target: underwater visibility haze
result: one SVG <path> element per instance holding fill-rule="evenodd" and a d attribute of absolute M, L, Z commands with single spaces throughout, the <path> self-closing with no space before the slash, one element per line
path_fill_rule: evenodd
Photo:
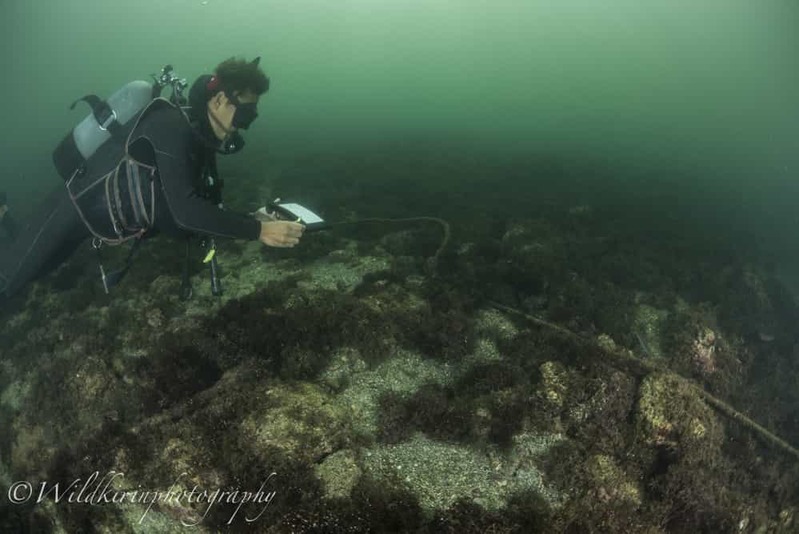
<path fill-rule="evenodd" d="M 10 532 L 178 532 L 190 523 L 200 531 L 329 532 L 796 532 L 799 527 L 799 3 L 785 1 L 397 0 L 175 0 L 30 2 L 6 0 L 0 6 L 1 71 L 0 185 L 13 220 L 24 227 L 50 192 L 65 186 L 50 158 L 54 148 L 90 110 L 79 98 L 94 93 L 105 99 L 130 80 L 149 80 L 169 63 L 189 85 L 228 58 L 259 59 L 270 81 L 241 153 L 218 156 L 226 210 L 248 215 L 278 197 L 308 207 L 333 224 L 286 249 L 244 240 L 217 240 L 221 297 L 209 285 L 208 240 L 192 244 L 194 259 L 185 263 L 184 243 L 162 235 L 144 242 L 124 280 L 105 294 L 95 253 L 87 240 L 56 269 L 0 304 L 0 530 Z M 158 499 L 157 504 L 66 503 L 55 497 L 13 500 L 18 483 L 89 486 L 112 471 L 125 474 L 106 485 L 114 491 L 240 491 L 227 502 Z M 104 263 L 124 265 L 127 248 L 104 247 Z M 238 505 L 236 499 L 261 488 L 263 500 Z M 192 298 L 180 298 L 183 279 L 191 280 Z M 0 229 L 0 256 L 12 240 Z"/>

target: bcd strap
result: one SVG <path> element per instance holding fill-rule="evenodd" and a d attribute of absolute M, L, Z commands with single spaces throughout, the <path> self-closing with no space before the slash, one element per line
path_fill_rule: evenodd
<path fill-rule="evenodd" d="M 106 273 L 103 264 L 101 248 L 102 248 L 102 243 L 98 241 L 94 241 L 93 246 L 97 253 L 98 261 L 103 285 L 105 293 L 109 294 L 111 289 L 120 283 L 131 267 L 143 238 L 137 238 L 133 243 L 124 264 L 122 268 L 111 272 Z"/>
<path fill-rule="evenodd" d="M 69 110 L 73 110 L 78 103 L 82 101 L 86 102 L 91 108 L 96 121 L 102 130 L 107 130 L 112 136 L 116 137 L 121 134 L 121 126 L 117 120 L 116 112 L 110 107 L 106 101 L 101 100 L 98 96 L 91 94 L 83 97 L 72 103 Z"/>

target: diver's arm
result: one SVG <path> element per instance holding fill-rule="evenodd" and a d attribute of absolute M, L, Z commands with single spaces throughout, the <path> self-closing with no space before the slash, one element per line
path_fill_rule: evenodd
<path fill-rule="evenodd" d="M 165 180 L 162 174 L 162 185 L 173 218 L 178 227 L 189 232 L 226 238 L 256 240 L 260 238 L 261 232 L 261 223 L 252 217 L 220 209 L 204 198 L 198 196 L 191 185 L 185 186 L 189 178 L 175 180 L 175 175 Z"/>
<path fill-rule="evenodd" d="M 195 140 L 188 124 L 180 114 L 171 109 L 155 110 L 148 118 L 145 136 L 155 149 L 155 157 L 160 179 L 161 187 L 169 209 L 176 224 L 181 229 L 189 232 L 225 238 L 257 240 L 261 237 L 261 224 L 255 218 L 223 210 L 196 194 L 193 174 L 196 170 L 191 158 Z"/>
<path fill-rule="evenodd" d="M 280 221 L 273 219 L 266 221 L 255 219 L 260 221 L 260 235 L 259 240 L 266 245 L 274 247 L 292 247 L 297 244 L 305 229 L 304 225 L 295 222 L 285 221 Z M 223 184 L 218 171 L 216 154 L 212 154 L 209 163 L 208 161 L 210 175 L 214 177 L 217 182 L 217 187 L 212 188 L 210 196 L 205 197 L 213 204 L 222 209 L 223 202 L 221 193 Z"/>

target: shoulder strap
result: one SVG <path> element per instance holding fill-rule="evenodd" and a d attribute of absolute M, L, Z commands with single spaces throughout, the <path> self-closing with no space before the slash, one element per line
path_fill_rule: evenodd
<path fill-rule="evenodd" d="M 159 97 L 154 99 L 141 110 L 133 125 L 128 133 L 127 139 L 125 143 L 125 153 L 129 156 L 128 150 L 132 141 L 134 141 L 133 137 L 142 119 L 149 113 L 157 109 L 164 107 L 169 107 L 180 111 L 182 116 L 188 120 L 184 112 L 179 107 L 163 97 Z"/>
<path fill-rule="evenodd" d="M 71 104 L 70 109 L 73 110 L 77 104 L 82 101 L 86 102 L 91 108 L 95 119 L 99 125 L 100 129 L 108 131 L 112 136 L 119 136 L 121 133 L 121 126 L 117 120 L 116 112 L 112 110 L 106 101 L 102 100 L 96 95 L 91 94 L 83 97 L 77 100 Z"/>

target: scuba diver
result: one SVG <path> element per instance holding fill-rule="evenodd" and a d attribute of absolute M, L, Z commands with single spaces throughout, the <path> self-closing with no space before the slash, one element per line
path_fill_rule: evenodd
<path fill-rule="evenodd" d="M 52 156 L 57 169 L 66 182 L 44 200 L 32 218 L 14 230 L 16 238 L 5 247 L 0 241 L 0 298 L 13 296 L 29 283 L 49 272 L 67 259 L 81 243 L 90 238 L 99 255 L 104 245 L 132 244 L 125 267 L 116 273 L 106 273 L 100 261 L 102 281 L 106 291 L 120 280 L 129 267 L 136 249 L 142 240 L 160 234 L 186 239 L 188 258 L 189 238 L 198 236 L 209 244 L 205 261 L 214 254 L 214 238 L 259 240 L 269 247 L 294 247 L 306 228 L 298 222 L 254 217 L 224 210 L 221 203 L 221 181 L 217 175 L 216 155 L 236 153 L 244 145 L 239 130 L 246 130 L 256 118 L 259 98 L 269 90 L 269 79 L 259 67 L 259 58 L 249 62 L 232 58 L 218 65 L 213 74 L 200 76 L 191 87 L 188 98 L 176 98 L 171 66 L 164 67 L 161 75 L 173 81 L 173 99 L 159 97 L 160 87 L 137 81 L 148 89 L 146 104 L 124 121 L 110 103 L 91 95 L 83 98 L 94 111 L 65 138 Z M 88 121 L 93 125 L 92 132 L 105 135 L 91 151 L 80 129 Z M 3 221 L 9 221 L 5 206 Z M 179 89 L 187 87 L 184 79 Z"/>

